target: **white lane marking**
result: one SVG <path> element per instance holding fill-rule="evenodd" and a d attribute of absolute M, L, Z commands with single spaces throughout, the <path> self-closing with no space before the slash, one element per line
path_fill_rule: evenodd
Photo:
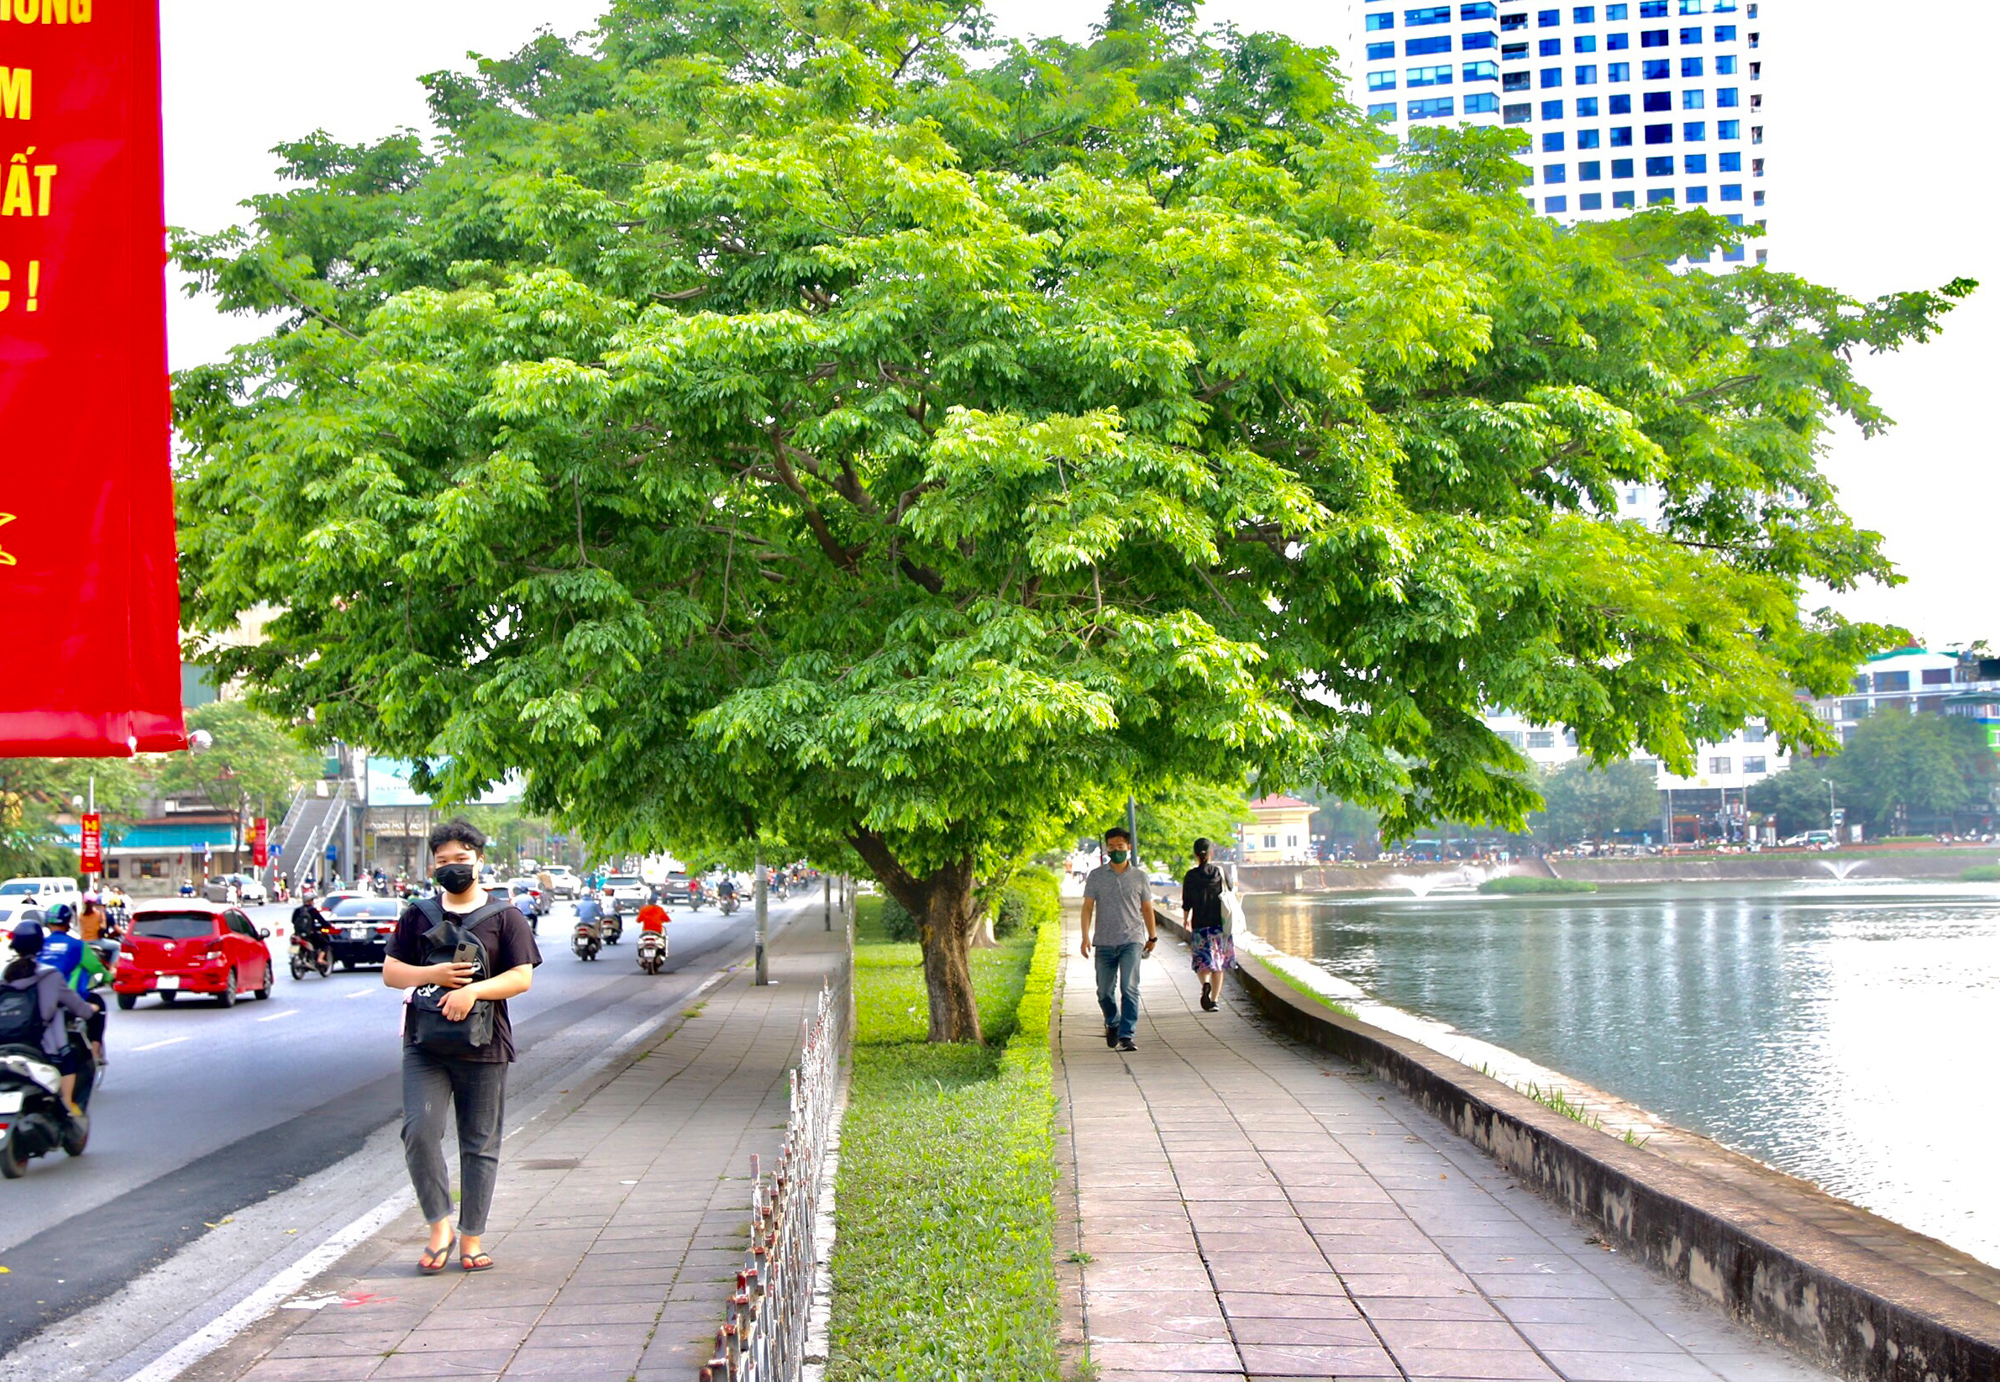
<path fill-rule="evenodd" d="M 193 1364 L 209 1355 L 334 1263 L 351 1248 L 371 1236 L 402 1213 L 413 1202 L 413 1193 L 402 1189 L 362 1215 L 204 1327 L 131 1376 L 126 1382 L 170 1382 Z"/>
<path fill-rule="evenodd" d="M 153 1042 L 133 1048 L 135 1053 L 149 1051 L 191 1040 L 190 1036 L 181 1036 Z"/>
<path fill-rule="evenodd" d="M 295 1015 L 300 1010 L 284 1010 L 278 1012 L 259 1017 L 255 1021 L 260 1022 L 267 1022 Z"/>
<path fill-rule="evenodd" d="M 369 997 L 374 990 L 364 989 L 344 995 L 347 1000 L 351 1000 Z"/>

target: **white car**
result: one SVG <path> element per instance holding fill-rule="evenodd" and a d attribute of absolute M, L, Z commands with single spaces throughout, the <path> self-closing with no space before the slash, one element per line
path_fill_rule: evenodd
<path fill-rule="evenodd" d="M 60 903 L 66 903 L 79 915 L 83 904 L 76 879 L 50 876 L 23 876 L 10 879 L 0 886 L 0 929 L 10 931 L 26 912 L 39 911 L 45 915 L 48 909 Z"/>
<path fill-rule="evenodd" d="M 573 899 L 580 893 L 582 886 L 581 881 L 572 871 L 568 865 L 548 865 L 546 870 L 550 875 L 553 888 L 558 898 Z"/>
<path fill-rule="evenodd" d="M 264 884 L 251 875 L 232 873 L 213 876 L 204 882 L 201 889 L 202 896 L 208 901 L 225 902 L 230 900 L 229 894 L 232 886 L 236 889 L 236 901 L 243 905 L 262 905 L 270 901 Z"/>
<path fill-rule="evenodd" d="M 628 874 L 612 874 L 603 879 L 603 891 L 612 895 L 614 908 L 621 914 L 637 912 L 651 899 L 651 890 L 639 876 Z"/>

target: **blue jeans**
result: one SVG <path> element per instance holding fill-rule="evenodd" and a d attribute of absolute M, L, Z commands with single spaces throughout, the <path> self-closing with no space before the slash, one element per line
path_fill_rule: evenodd
<path fill-rule="evenodd" d="M 1135 1032 L 1139 1011 L 1140 974 L 1143 948 L 1141 941 L 1114 945 L 1101 945 L 1094 948 L 1098 997 L 1107 1029 L 1115 1027 L 1120 1040 L 1131 1040 Z"/>

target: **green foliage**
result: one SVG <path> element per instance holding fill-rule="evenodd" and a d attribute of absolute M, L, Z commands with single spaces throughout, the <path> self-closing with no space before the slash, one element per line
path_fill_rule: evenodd
<path fill-rule="evenodd" d="M 79 872 L 78 850 L 57 827 L 56 816 L 74 813 L 72 798 L 87 796 L 94 777 L 97 808 L 104 819 L 106 843 L 116 843 L 136 817 L 144 799 L 146 784 L 141 768 L 131 760 L 106 759 L 0 759 L 0 877 L 18 874 L 63 876 Z"/>
<path fill-rule="evenodd" d="M 2000 883 L 2000 865 L 1979 865 L 1970 867 L 1961 872 L 1961 881 L 1975 883 Z"/>
<path fill-rule="evenodd" d="M 835 1298 L 831 1379 L 950 1378 L 1055 1378 L 1059 1318 L 1054 1271 L 1054 1105 L 1048 1045 L 1053 982 L 1061 947 L 1058 924 L 971 957 L 984 1029 L 1005 1046 L 926 1046 L 920 952 L 913 946 L 862 943 L 856 949 L 856 1005 L 860 1019 L 839 1179 L 840 1231 L 832 1262 Z M 858 899 L 859 933 L 880 934 L 879 898 Z"/>
<path fill-rule="evenodd" d="M 1392 834 L 1437 815 L 1518 824 L 1535 800 L 1517 755 L 1481 725 L 1482 706 L 1507 704 L 1611 761 L 1640 746 L 1686 769 L 1694 744 L 1761 716 L 1788 742 L 1825 742 L 1797 690 L 1834 691 L 1888 633 L 1799 610 L 1802 593 L 1890 575 L 1876 538 L 1843 515 L 1816 459 L 1835 422 L 1885 426 L 1849 357 L 1927 338 L 1968 283 L 1864 303 L 1776 271 L 1677 272 L 1743 234 L 1709 214 L 1662 209 L 1569 228 L 1537 216 L 1518 192 L 1518 132 L 1431 130 L 1382 170 L 1383 136 L 1344 101 L 1331 56 L 1276 35 L 1197 31 L 1189 4 L 1118 4 L 1093 42 L 991 44 L 980 9 L 925 0 L 820 6 L 621 0 L 586 54 L 548 36 L 470 76 L 428 79 L 442 142 L 304 140 L 281 149 L 290 189 L 254 199 L 249 227 L 175 240 L 178 261 L 225 310 L 264 314 L 266 337 L 177 381 L 185 618 L 203 632 L 275 605 L 264 640 L 212 654 L 285 714 L 431 767 L 452 799 L 523 768 L 532 812 L 555 814 L 604 845 L 714 855 L 752 835 L 831 864 L 857 854 L 892 890 L 971 889 L 1153 782 L 1313 782 L 1381 809 Z M 1657 528 L 1617 521 L 1617 492 L 1642 483 L 1664 495 Z"/>
<path fill-rule="evenodd" d="M 1137 827 L 1141 853 L 1146 859 L 1169 861 L 1190 860 L 1193 840 L 1207 836 L 1218 849 L 1232 847 L 1238 826 L 1255 820 L 1248 808 L 1248 795 L 1240 783 L 1180 782 L 1152 788 L 1138 797 Z"/>
<path fill-rule="evenodd" d="M 1863 721 L 1827 770 L 1836 780 L 1840 803 L 1866 820 L 1876 834 L 1893 834 L 1900 822 L 1933 821 L 1986 803 L 1996 775 L 1995 757 L 1987 744 L 1985 730 L 1978 722 L 1959 716 L 1884 713 Z"/>
<path fill-rule="evenodd" d="M 281 812 L 300 784 L 321 775 L 323 761 L 291 728 L 246 701 L 216 701 L 187 712 L 186 721 L 189 731 L 204 730 L 213 736 L 212 746 L 203 752 L 174 754 L 163 759 L 155 780 L 162 793 L 201 793 L 220 809 L 234 811 L 239 819 L 255 813 L 273 817 Z"/>
<path fill-rule="evenodd" d="M 1037 932 L 1045 925 L 1059 921 L 1061 913 L 1061 882 L 1053 871 L 1039 866 L 1024 866 L 1013 874 L 1002 891 L 995 913 L 994 935 L 1003 938 L 1025 931 Z"/>
<path fill-rule="evenodd" d="M 1751 786 L 1746 793 L 1746 805 L 1750 811 L 1773 816 L 1779 837 L 1790 837 L 1810 830 L 1830 828 L 1830 807 L 1835 804 L 1834 795 L 1829 792 L 1828 760 L 1802 757 L 1794 759 L 1786 769 Z"/>
<path fill-rule="evenodd" d="M 1600 766 L 1580 757 L 1542 776 L 1537 785 L 1545 806 L 1532 822 L 1536 836 L 1551 846 L 1566 846 L 1587 840 L 1601 840 L 1619 831 L 1640 831 L 1660 828 L 1662 811 L 1655 770 L 1649 762 L 1624 760 Z"/>
<path fill-rule="evenodd" d="M 900 943 L 914 942 L 918 940 L 919 926 L 915 917 L 895 898 L 886 894 L 876 899 L 879 905 L 878 922 L 883 934 L 888 940 Z"/>
<path fill-rule="evenodd" d="M 1597 885 L 1588 881 L 1520 875 L 1508 875 L 1486 880 L 1479 885 L 1478 892 L 1491 895 L 1555 895 L 1596 893 Z"/>

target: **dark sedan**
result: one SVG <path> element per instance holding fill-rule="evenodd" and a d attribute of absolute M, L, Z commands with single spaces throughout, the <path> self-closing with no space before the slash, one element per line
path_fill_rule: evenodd
<path fill-rule="evenodd" d="M 404 905 L 396 899 L 359 896 L 338 901 L 327 920 L 333 956 L 346 970 L 359 965 L 380 965 L 384 963 L 388 943 Z"/>

